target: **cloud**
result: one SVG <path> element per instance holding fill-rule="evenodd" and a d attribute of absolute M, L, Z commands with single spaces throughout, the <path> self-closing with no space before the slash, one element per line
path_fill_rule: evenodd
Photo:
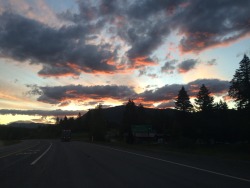
<path fill-rule="evenodd" d="M 228 81 L 216 79 L 199 79 L 194 81 L 193 81 L 186 84 L 176 84 L 166 85 L 162 87 L 155 89 L 147 90 L 142 93 L 138 94 L 137 97 L 138 98 L 142 101 L 149 101 L 154 102 L 169 101 L 174 99 L 177 97 L 178 93 L 182 86 L 184 86 L 188 93 L 190 97 L 196 97 L 197 94 L 202 84 L 206 84 L 205 85 L 213 95 L 216 95 L 221 96 L 227 94 L 230 85 Z"/>
<path fill-rule="evenodd" d="M 102 85 L 91 86 L 73 85 L 68 85 L 64 86 L 57 86 L 51 87 L 47 86 L 45 87 L 39 87 L 40 91 L 36 93 L 32 91 L 32 88 L 30 93 L 38 94 L 40 96 L 36 99 L 41 102 L 59 105 L 63 104 L 72 100 L 74 101 L 91 99 L 98 100 L 107 99 L 107 98 L 111 99 L 120 100 L 126 100 L 131 97 L 135 95 L 135 93 L 133 89 L 127 86 L 107 85 L 102 86 Z"/>
<path fill-rule="evenodd" d="M 250 2 L 242 0 L 236 1 L 213 1 L 207 0 L 203 0 L 201 4 L 199 0 L 191 0 L 189 5 L 180 12 L 176 14 L 172 21 L 176 26 L 184 35 L 180 43 L 180 50 L 183 52 L 198 52 L 208 48 L 220 45 L 227 44 L 231 43 L 249 34 L 249 30 L 250 26 L 249 21 L 250 12 L 248 10 L 249 5 L 250 7 Z"/>
<path fill-rule="evenodd" d="M 133 27 L 129 28 L 126 34 L 127 38 L 126 37 L 127 42 L 131 45 L 131 47 L 127 52 L 128 57 L 132 59 L 134 59 L 138 57 L 147 57 L 158 47 L 162 44 L 164 38 L 163 37 L 169 34 L 170 30 L 166 24 L 167 24 L 165 20 L 158 20 L 157 22 L 153 21 L 147 21 L 141 22 L 135 21 L 133 22 L 131 21 Z"/>
<path fill-rule="evenodd" d="M 200 62 L 196 59 L 187 59 L 189 60 L 185 60 L 181 62 L 178 66 L 178 72 L 181 73 L 185 73 L 195 68 L 195 66 Z"/>
<path fill-rule="evenodd" d="M 230 85 L 229 81 L 222 80 L 216 79 L 199 79 L 188 83 L 187 85 L 187 89 L 191 92 L 190 95 L 196 95 L 197 93 L 197 92 L 203 83 L 206 86 L 213 95 L 223 95 L 227 94 Z"/>
<path fill-rule="evenodd" d="M 89 32 L 90 26 L 86 25 L 64 26 L 58 29 L 50 27 L 34 20 L 29 19 L 19 15 L 4 12 L 0 17 L 0 56 L 2 57 L 14 59 L 20 62 L 29 61 L 32 63 L 40 64 L 44 67 L 38 73 L 39 75 L 46 76 L 65 76 L 63 75 L 77 76 L 83 72 L 90 73 L 113 73 L 119 69 L 116 65 L 112 65 L 107 62 L 113 57 L 112 51 L 109 45 L 92 45 L 84 42 L 87 33 Z"/>
<path fill-rule="evenodd" d="M 175 103 L 172 99 L 172 101 L 164 102 L 158 105 L 156 108 L 164 109 L 167 108 L 171 108 L 175 107 Z"/>
<path fill-rule="evenodd" d="M 25 115 L 42 116 L 73 116 L 78 114 L 79 112 L 80 111 L 66 110 L 60 110 L 60 109 L 48 111 L 44 110 L 22 110 L 6 109 L 0 109 L 0 114 L 3 115 L 9 115 L 7 114 L 15 115 Z M 81 111 L 81 113 L 85 113 L 85 111 Z"/>
<path fill-rule="evenodd" d="M 33 19 L 43 23 L 46 24 L 50 25 L 54 27 L 56 26 L 56 27 L 61 25 L 61 23 L 57 17 L 56 13 L 53 11 L 54 10 L 47 5 L 44 0 L 28 1 L 23 0 L 19 1 L 15 0 L 16 1 L 6 1 L 2 0 L 1 2 L 0 0 L 0 14 L 6 11 L 14 12 L 18 14 L 22 15 L 31 19 Z"/>
<path fill-rule="evenodd" d="M 135 99 L 135 101 L 150 104 L 148 103 L 152 103 L 168 101 L 175 99 L 178 93 L 183 85 L 186 89 L 190 97 L 196 97 L 197 94 L 202 84 L 204 84 L 210 91 L 213 95 L 222 96 L 226 94 L 230 85 L 228 81 L 221 80 L 217 79 L 200 79 L 193 81 L 186 84 L 176 84 L 166 85 L 162 87 L 154 89 L 147 89 L 141 93 L 136 93 L 132 88 L 127 86 L 109 85 L 84 86 L 80 85 L 54 86 L 38 87 L 29 87 L 32 89 L 29 93 L 34 95 L 38 95 L 37 100 L 41 102 L 58 105 L 61 106 L 69 104 L 71 101 L 84 104 L 85 105 L 95 105 L 99 103 L 103 103 L 106 99 L 112 99 L 120 101 L 126 101 L 130 98 Z M 34 89 L 36 91 L 31 91 Z"/>
<path fill-rule="evenodd" d="M 141 68 L 143 69 L 139 69 L 139 76 L 138 74 L 139 77 L 147 74 L 147 72 L 146 68 Z"/>
<path fill-rule="evenodd" d="M 212 59 L 206 62 L 206 64 L 210 66 L 217 65 L 217 60 L 216 59 Z"/>
<path fill-rule="evenodd" d="M 158 78 L 158 75 L 155 73 L 151 73 L 153 74 L 150 73 L 148 74 L 147 75 L 147 76 L 153 79 Z"/>
<path fill-rule="evenodd" d="M 158 75 L 155 73 L 148 73 L 149 70 L 150 72 L 150 68 L 149 68 L 143 67 L 145 68 L 139 69 L 139 76 L 138 74 L 139 78 L 141 76 L 147 76 L 153 79 L 158 78 Z"/>
<path fill-rule="evenodd" d="M 174 84 L 170 85 L 166 85 L 160 88 L 158 88 L 154 90 L 147 90 L 142 93 L 138 94 L 138 98 L 139 98 L 143 101 L 149 101 L 156 102 L 160 101 L 171 100 L 176 97 L 181 86 L 178 84 Z"/>
<path fill-rule="evenodd" d="M 163 72 L 169 74 L 173 74 L 175 69 L 176 69 L 175 64 L 177 61 L 178 60 L 173 60 L 165 62 L 164 66 L 161 67 L 161 72 Z"/>
<path fill-rule="evenodd" d="M 46 4 L 40 3 L 43 11 L 53 16 L 53 20 L 59 20 L 60 23 L 54 28 L 47 18 L 45 20 L 39 19 L 35 12 L 29 9 L 33 9 L 25 3 L 25 8 L 20 6 L 20 11 L 16 11 L 19 6 L 15 6 L 15 11 L 10 11 L 2 6 L 0 14 L 0 57 L 5 58 L 13 59 L 19 62 L 29 61 L 29 62 L 42 65 L 42 69 L 37 73 L 43 77 L 53 76 L 57 77 L 62 76 L 78 76 L 83 73 L 96 74 L 112 74 L 130 71 L 144 67 L 157 65 L 157 62 L 152 59 L 155 51 L 162 45 L 173 31 L 178 33 L 184 37 L 180 40 L 179 49 L 183 52 L 199 52 L 205 49 L 215 46 L 229 44 L 250 34 L 250 13 L 248 9 L 250 2 L 242 0 L 234 1 L 215 1 L 205 0 L 201 3 L 197 0 L 156 1 L 150 0 L 144 0 L 139 2 L 134 0 L 128 1 L 114 0 L 108 1 L 101 0 L 97 1 L 77 1 L 78 9 L 77 13 L 67 10 L 56 15 Z M 182 62 L 179 66 L 179 72 L 183 73 L 192 69 L 196 66 L 195 60 Z M 171 73 L 174 67 L 167 61 L 162 68 L 162 72 Z"/>
<path fill-rule="evenodd" d="M 95 106 L 99 104 L 102 104 L 106 101 L 87 101 L 89 102 L 84 102 L 83 105 L 90 106 Z"/>
<path fill-rule="evenodd" d="M 162 0 L 158 1 L 148 0 L 143 0 L 145 1 L 141 1 L 138 3 L 137 1 L 133 1 L 133 3 L 129 6 L 128 11 L 128 15 L 131 17 L 138 19 L 144 19 L 161 12 L 164 11 L 165 11 L 171 14 L 177 7 L 183 4 L 183 2 L 187 2 L 185 0 L 167 1 Z"/>

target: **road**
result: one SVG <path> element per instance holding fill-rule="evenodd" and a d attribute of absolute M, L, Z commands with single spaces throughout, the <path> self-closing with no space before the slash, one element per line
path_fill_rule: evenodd
<path fill-rule="evenodd" d="M 146 152 L 115 148 L 94 144 L 74 141 L 70 142 L 62 142 L 55 140 L 33 140 L 26 141 L 16 145 L 0 148 L 0 188 L 58 188 L 106 188 L 179 188 L 241 188 L 250 188 L 250 163 L 239 161 L 227 161 L 208 157 L 204 157 L 192 155 L 187 155 L 172 153 Z"/>

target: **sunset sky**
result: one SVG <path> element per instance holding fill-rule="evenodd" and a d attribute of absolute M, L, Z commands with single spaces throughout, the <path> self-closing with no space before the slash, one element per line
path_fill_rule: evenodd
<path fill-rule="evenodd" d="M 235 106 L 227 96 L 229 84 L 244 54 L 250 56 L 250 0 L 155 0 L 59 0 L 0 0 L 0 124 L 7 124 L 14 121 L 27 121 L 52 123 L 55 116 L 75 115 L 79 112 L 83 113 L 100 103 L 105 107 L 115 106 L 124 104 L 129 98 L 134 99 L 136 104 L 142 103 L 145 107 L 158 108 L 168 108 L 174 106 L 174 99 L 183 85 L 193 101 L 201 85 L 205 84 L 215 97 L 215 101 L 222 99 L 227 101 L 231 108 Z"/>

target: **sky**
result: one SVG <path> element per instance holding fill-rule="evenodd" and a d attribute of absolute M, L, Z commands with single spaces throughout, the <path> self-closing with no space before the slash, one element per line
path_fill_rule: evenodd
<path fill-rule="evenodd" d="M 136 104 L 142 103 L 144 107 L 155 108 L 172 108 L 179 90 L 184 86 L 193 103 L 201 85 L 205 84 L 216 101 L 223 100 L 229 103 L 230 108 L 234 108 L 234 103 L 228 96 L 228 90 L 230 82 L 244 54 L 250 56 L 250 1 L 242 0 L 220 0 L 216 1 L 204 0 L 75 0 L 0 0 L 0 124 L 6 124 L 17 121 L 28 121 L 48 123 L 53 123 L 56 117 L 70 116 L 82 114 L 100 104 L 105 108 L 125 104 L 129 99 L 133 99 Z"/>

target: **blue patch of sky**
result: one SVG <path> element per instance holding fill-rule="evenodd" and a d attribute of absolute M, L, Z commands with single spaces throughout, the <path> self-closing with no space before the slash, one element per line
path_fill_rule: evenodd
<path fill-rule="evenodd" d="M 210 60 L 215 58 L 217 63 L 217 65 L 215 65 L 219 71 L 222 79 L 228 80 L 232 79 L 235 72 L 235 70 L 239 68 L 239 63 L 242 59 L 244 54 L 245 54 L 249 53 L 250 45 L 250 39 L 245 39 L 236 42 L 228 46 L 218 47 L 204 51 L 200 56 L 205 59 Z"/>

